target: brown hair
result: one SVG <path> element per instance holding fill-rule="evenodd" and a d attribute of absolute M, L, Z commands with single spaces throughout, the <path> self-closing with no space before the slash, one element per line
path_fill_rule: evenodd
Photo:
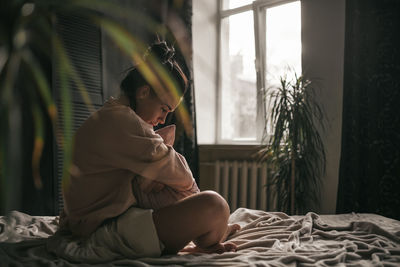
<path fill-rule="evenodd" d="M 175 51 L 173 47 L 170 48 L 165 41 L 161 42 L 156 42 L 149 46 L 146 52 L 143 57 L 144 62 L 140 64 L 147 64 L 147 60 L 150 56 L 154 58 L 160 62 L 168 76 L 174 79 L 178 88 L 176 88 L 178 96 L 184 95 L 187 89 L 188 85 L 188 80 L 178 63 L 174 58 L 175 54 Z M 139 69 L 139 65 L 137 65 L 127 70 L 127 73 L 124 78 L 121 82 L 120 87 L 124 95 L 128 97 L 130 103 L 130 107 L 134 110 L 136 109 L 135 96 L 137 88 L 145 85 L 149 85 L 149 83 L 143 75 Z M 157 95 L 153 88 L 150 87 L 152 94 Z"/>

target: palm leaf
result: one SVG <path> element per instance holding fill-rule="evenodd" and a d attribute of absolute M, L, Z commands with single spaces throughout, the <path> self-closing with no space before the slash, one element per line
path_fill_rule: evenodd
<path fill-rule="evenodd" d="M 257 155 L 259 160 L 267 160 L 275 166 L 273 169 L 273 180 L 276 187 L 278 199 L 278 208 L 288 212 L 291 198 L 289 193 L 292 189 L 290 183 L 290 178 L 293 174 L 295 178 L 295 207 L 291 207 L 293 212 L 303 212 L 318 202 L 321 175 L 325 172 L 325 163 L 326 161 L 323 142 L 319 133 L 318 129 L 324 129 L 324 119 L 322 110 L 316 101 L 314 95 L 314 89 L 311 85 L 311 81 L 294 73 L 294 79 L 290 82 L 286 76 L 280 77 L 280 85 L 276 88 L 270 88 L 265 95 L 270 98 L 268 101 L 271 112 L 266 118 L 267 122 L 273 125 L 273 135 L 263 147 L 259 151 Z M 292 159 L 294 164 L 292 169 Z"/>
<path fill-rule="evenodd" d="M 44 131 L 43 114 L 41 114 L 41 110 L 38 104 L 34 103 L 32 107 L 33 120 L 34 124 L 34 143 L 32 155 L 32 167 L 34 183 L 36 188 L 41 189 L 42 187 L 42 182 L 40 174 L 40 161 L 43 150 L 44 144 L 44 135 L 45 137 Z"/>
<path fill-rule="evenodd" d="M 72 162 L 72 155 L 73 133 L 72 120 L 73 112 L 72 114 L 71 95 L 69 82 L 68 75 L 71 71 L 70 63 L 60 41 L 53 35 L 53 43 L 54 49 L 58 52 L 54 54 L 56 54 L 57 58 L 56 63 L 57 61 L 59 72 L 60 91 L 61 97 L 61 106 L 64 116 L 62 121 L 58 120 L 57 122 L 58 124 L 56 128 L 57 133 L 56 134 L 58 143 L 63 152 L 63 160 L 62 183 L 63 188 L 68 189 L 69 181 L 69 174 L 68 172 Z M 64 129 L 61 134 L 60 129 Z"/>
<path fill-rule="evenodd" d="M 23 54 L 24 63 L 27 65 L 32 74 L 33 79 L 36 83 L 38 90 L 39 95 L 44 103 L 49 116 L 54 123 L 57 115 L 56 107 L 52 97 L 51 90 L 49 83 L 46 77 L 42 68 L 38 62 L 39 62 L 35 57 L 29 50 L 25 50 Z"/>

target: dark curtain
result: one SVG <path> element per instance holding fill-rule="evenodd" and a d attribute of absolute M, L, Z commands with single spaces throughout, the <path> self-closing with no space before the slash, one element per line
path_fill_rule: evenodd
<path fill-rule="evenodd" d="M 192 1 L 178 1 L 168 0 L 168 6 L 161 9 L 161 14 L 162 20 L 167 29 L 164 34 L 158 34 L 170 44 L 174 45 L 176 52 L 176 58 L 189 80 L 189 87 L 181 104 L 187 111 L 191 120 L 189 128 L 185 127 L 181 118 L 177 116 L 177 112 L 173 113 L 168 117 L 164 126 L 172 124 L 176 124 L 176 137 L 174 146 L 175 150 L 182 154 L 186 159 L 197 183 L 199 183 L 198 156 L 198 151 L 196 131 L 195 109 L 193 77 L 192 46 Z"/>
<path fill-rule="evenodd" d="M 15 1 L 0 1 L 0 46 L 8 53 L 2 53 L 0 57 L 4 68 L 0 73 L 0 207 L 0 215 L 4 215 L 11 210 L 16 210 L 27 213 L 41 215 L 53 215 L 54 205 L 54 196 L 53 191 L 54 183 L 52 170 L 53 162 L 52 153 L 53 149 L 51 120 L 47 113 L 46 103 L 39 96 L 40 89 L 34 81 L 27 61 L 23 60 L 18 64 L 15 83 L 10 91 L 10 95 L 6 94 L 4 84 L 13 80 L 3 71 L 10 65 L 9 56 L 19 54 L 18 49 L 14 50 L 13 41 L 23 20 L 26 36 L 31 36 L 24 47 L 25 51 L 30 51 L 46 77 L 51 77 L 51 60 L 45 52 L 51 51 L 51 42 L 40 42 L 39 47 L 32 45 L 33 36 L 38 30 L 38 23 L 26 23 L 21 14 L 22 3 Z M 40 189 L 36 188 L 33 177 L 33 155 L 35 144 L 35 130 L 37 126 L 33 109 L 38 107 L 37 112 L 43 115 L 42 141 L 43 148 L 39 168 L 42 185 Z"/>
<path fill-rule="evenodd" d="M 375 213 L 400 220 L 400 37 L 400 0 L 346 0 L 346 9 L 345 57 L 344 76 L 343 111 L 342 146 L 337 204 L 337 213 L 358 212 Z"/>
<path fill-rule="evenodd" d="M 189 114 L 192 124 L 192 131 L 189 132 L 185 131 L 182 124 L 177 122 L 177 138 L 174 146 L 176 150 L 183 154 L 187 160 L 197 183 L 199 183 L 198 154 L 197 138 L 196 133 L 197 133 L 195 111 L 195 107 L 193 75 L 192 46 L 192 1 L 182 1 L 182 7 L 174 5 L 175 12 L 180 15 L 185 26 L 188 35 L 186 39 L 188 51 L 180 51 L 180 61 L 183 63 L 185 71 L 189 80 L 189 87 L 184 97 L 184 104 Z M 175 120 L 176 122 L 176 116 L 174 116 Z"/>

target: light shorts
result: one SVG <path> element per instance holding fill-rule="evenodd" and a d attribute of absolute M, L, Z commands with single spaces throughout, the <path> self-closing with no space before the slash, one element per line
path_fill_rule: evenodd
<path fill-rule="evenodd" d="M 119 245 L 119 249 L 124 256 L 129 258 L 148 257 L 159 257 L 165 247 L 159 239 L 152 216 L 153 210 L 149 209 L 143 209 L 135 207 L 131 207 L 124 213 L 117 218 L 117 220 L 110 222 L 117 226 L 111 225 L 111 227 L 116 227 L 116 231 L 122 242 Z"/>
<path fill-rule="evenodd" d="M 158 237 L 152 216 L 153 210 L 149 209 L 143 209 L 135 207 L 131 207 L 126 212 L 104 224 L 86 239 L 74 239 L 69 236 L 64 236 L 61 234 L 51 237 L 47 243 L 47 249 L 58 256 L 66 259 L 72 261 L 92 263 L 99 263 L 124 258 L 133 259 L 143 257 L 157 257 L 161 256 L 164 246 Z"/>

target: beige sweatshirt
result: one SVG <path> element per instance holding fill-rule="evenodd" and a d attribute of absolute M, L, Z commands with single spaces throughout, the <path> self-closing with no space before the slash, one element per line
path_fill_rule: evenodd
<path fill-rule="evenodd" d="M 136 177 L 140 176 L 146 179 L 154 180 L 162 183 L 176 191 L 189 191 L 197 187 L 189 167 L 184 157 L 173 149 L 173 147 L 164 143 L 162 137 L 154 132 L 152 126 L 143 121 L 132 109 L 115 99 L 110 99 L 97 111 L 90 116 L 77 131 L 75 135 L 73 163 L 69 185 L 63 189 L 65 217 L 61 215 L 61 224 L 71 230 L 75 235 L 86 236 L 93 232 L 105 219 L 118 216 L 131 206 L 137 204 L 136 200 L 132 191 L 132 180 Z"/>

